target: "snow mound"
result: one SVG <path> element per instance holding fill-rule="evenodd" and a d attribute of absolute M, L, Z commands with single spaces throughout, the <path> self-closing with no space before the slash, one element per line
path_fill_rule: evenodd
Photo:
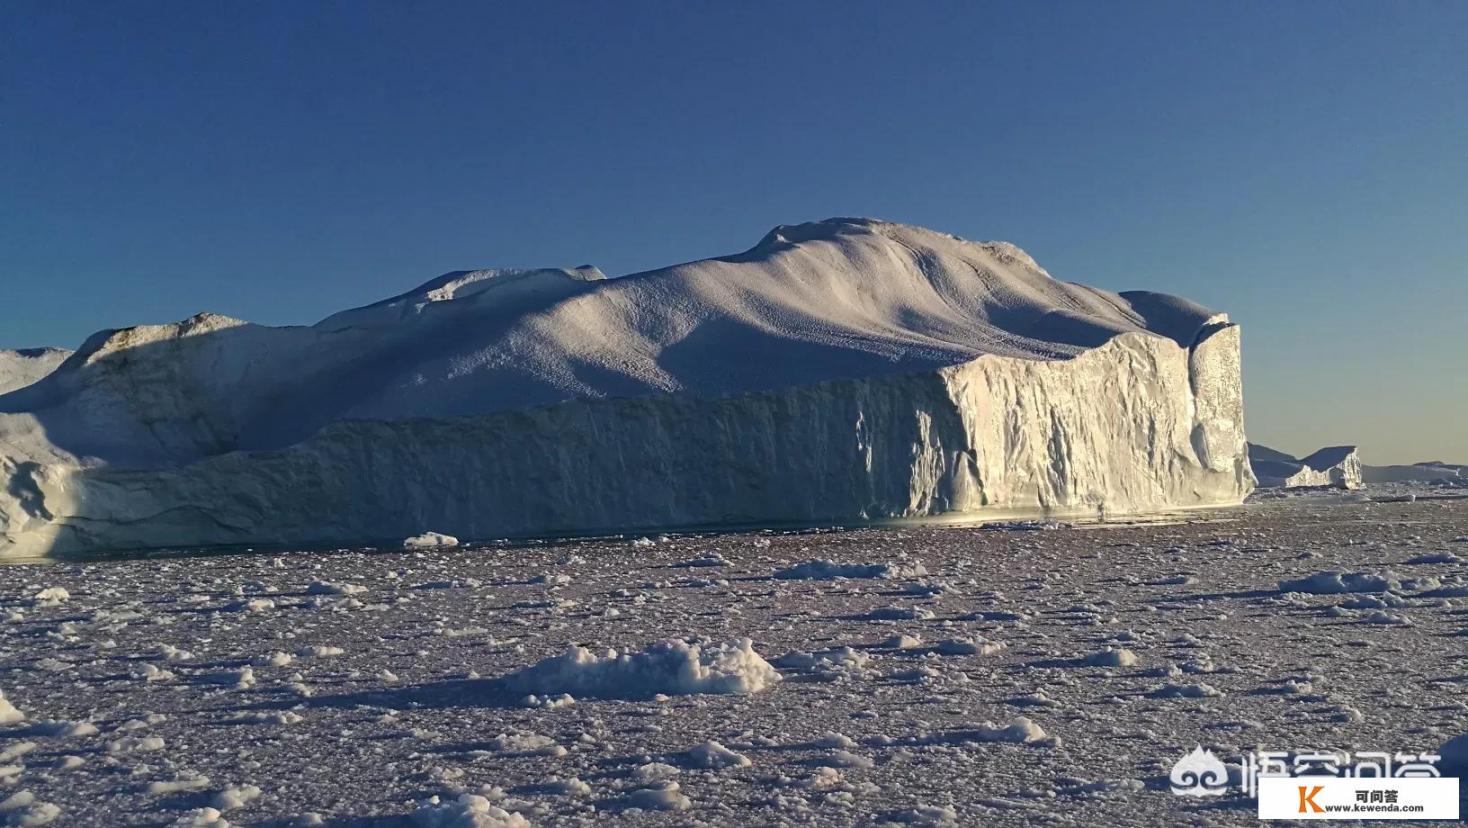
<path fill-rule="evenodd" d="M 1002 651 L 1005 645 L 1000 642 L 990 641 L 981 636 L 947 639 L 938 641 L 934 646 L 935 651 L 944 655 L 991 655 Z"/>
<path fill-rule="evenodd" d="M 49 587 L 41 590 L 34 595 L 33 599 L 43 605 L 54 606 L 69 600 L 70 596 L 69 592 L 63 587 Z"/>
<path fill-rule="evenodd" d="M 183 814 L 170 823 L 168 828 L 231 828 L 231 824 L 223 815 L 220 810 L 213 807 L 204 807 L 192 810 Z"/>
<path fill-rule="evenodd" d="M 1203 683 L 1192 684 L 1174 683 L 1166 683 L 1153 689 L 1150 694 L 1153 698 L 1207 698 L 1220 696 L 1224 694 L 1210 685 Z"/>
<path fill-rule="evenodd" d="M 679 783 L 672 781 L 661 783 L 653 787 L 639 789 L 631 792 L 624 799 L 627 806 L 646 810 L 683 811 L 692 808 L 692 801 L 682 793 Z"/>
<path fill-rule="evenodd" d="M 709 740 L 689 750 L 686 754 L 686 764 L 693 768 L 716 770 L 739 767 L 747 767 L 752 764 L 750 758 L 729 749 L 716 741 Z"/>
<path fill-rule="evenodd" d="M 600 657 L 584 647 L 573 646 L 564 655 L 552 657 L 503 678 L 503 683 L 515 691 L 542 694 L 568 693 L 579 698 L 643 698 L 658 694 L 679 695 L 702 694 L 746 694 L 761 691 L 782 680 L 780 674 L 754 650 L 749 639 L 733 643 L 706 645 L 673 639 L 654 643 L 636 653 L 619 653 L 613 649 Z"/>
<path fill-rule="evenodd" d="M 1025 744 L 1031 744 L 1041 742 L 1049 738 L 1046 732 L 1037 724 L 1027 717 L 1018 716 L 1005 725 L 986 721 L 976 727 L 960 731 L 945 737 L 945 741 L 972 742 L 995 742 Z"/>
<path fill-rule="evenodd" d="M 871 661 L 871 656 L 846 645 L 812 652 L 792 650 L 776 658 L 773 663 L 780 668 L 808 674 L 824 681 L 834 681 L 858 677 L 866 671 Z"/>
<path fill-rule="evenodd" d="M 62 812 L 56 804 L 39 801 L 29 790 L 21 790 L 0 801 L 0 815 L 4 815 L 6 825 L 21 828 L 36 828 L 54 823 Z"/>
<path fill-rule="evenodd" d="M 366 587 L 354 584 L 342 584 L 319 581 L 312 581 L 305 590 L 308 595 L 352 595 L 361 593 L 366 591 Z"/>
<path fill-rule="evenodd" d="M 1086 666 L 1113 667 L 1127 667 L 1136 666 L 1139 662 L 1137 655 L 1131 650 L 1123 648 L 1113 648 L 1109 647 L 1088 655 L 1084 660 Z"/>
<path fill-rule="evenodd" d="M 890 823 L 917 826 L 921 828 L 947 828 L 958 825 L 958 814 L 953 807 L 945 805 L 920 805 L 913 808 L 893 813 L 887 816 Z"/>
<path fill-rule="evenodd" d="M 824 559 L 813 559 L 775 572 L 772 577 L 776 579 L 791 580 L 831 580 L 839 578 L 856 579 L 889 579 L 926 576 L 927 570 L 920 564 L 873 563 L 874 564 L 840 563 Z"/>
<path fill-rule="evenodd" d="M 1297 579 L 1283 580 L 1279 582 L 1280 592 L 1294 592 L 1316 594 L 1380 593 L 1401 589 L 1401 582 L 1391 573 L 1376 575 L 1371 573 L 1336 570 L 1326 570 Z"/>
<path fill-rule="evenodd" d="M 213 798 L 211 803 L 214 808 L 222 812 L 242 808 L 260 797 L 263 793 L 259 787 L 252 785 L 229 786 L 217 792 Z"/>
<path fill-rule="evenodd" d="M 408 816 L 408 823 L 415 828 L 529 828 L 530 823 L 518 813 L 506 811 L 494 805 L 485 797 L 472 794 L 462 794 L 456 799 L 445 801 L 436 796 L 430 798 Z"/>

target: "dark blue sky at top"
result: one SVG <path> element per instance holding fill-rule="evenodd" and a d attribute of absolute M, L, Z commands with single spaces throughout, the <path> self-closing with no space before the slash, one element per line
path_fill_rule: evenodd
<path fill-rule="evenodd" d="M 1177 293 L 1227 311 L 1244 326 L 1250 436 L 1301 453 L 1331 442 L 1362 442 L 1369 460 L 1411 460 L 1442 452 L 1468 463 L 1468 287 L 1468 3 L 806 3 L 604 2 L 568 3 L 11 3 L 0 4 L 0 347 L 75 345 L 96 329 L 174 320 L 205 309 L 271 324 L 310 323 L 340 308 L 374 301 L 456 268 L 595 264 L 612 275 L 746 249 L 774 224 L 865 214 L 1020 245 L 1060 279 Z"/>

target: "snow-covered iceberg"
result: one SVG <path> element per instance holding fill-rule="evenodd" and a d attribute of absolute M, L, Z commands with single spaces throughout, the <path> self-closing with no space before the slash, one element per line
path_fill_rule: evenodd
<path fill-rule="evenodd" d="M 45 377 L 0 396 L 0 551 L 18 554 L 73 554 L 119 548 L 227 544 L 334 544 L 403 539 L 430 527 L 463 538 L 679 526 L 870 520 L 950 514 L 1122 513 L 1239 502 L 1253 486 L 1243 431 L 1238 328 L 1225 316 L 1181 299 L 1148 292 L 1113 293 L 1053 279 L 1019 248 L 867 219 L 836 219 L 775 229 L 748 252 L 610 279 L 594 269 L 457 271 L 383 302 L 334 315 L 310 327 L 265 327 L 206 312 L 181 322 L 100 332 Z"/>

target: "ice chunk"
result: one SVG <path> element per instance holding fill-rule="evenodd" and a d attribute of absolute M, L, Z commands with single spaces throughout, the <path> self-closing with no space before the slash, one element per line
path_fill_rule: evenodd
<path fill-rule="evenodd" d="M 1383 576 L 1368 573 L 1337 570 L 1326 570 L 1298 579 L 1279 581 L 1280 592 L 1295 592 L 1315 594 L 1377 593 L 1400 589 L 1400 582 L 1391 572 Z"/>
<path fill-rule="evenodd" d="M 1136 666 L 1139 662 L 1137 655 L 1129 649 L 1108 647 L 1085 657 L 1085 663 L 1089 666 L 1112 667 L 1129 667 Z"/>
<path fill-rule="evenodd" d="M 612 650 L 600 657 L 584 647 L 573 646 L 564 655 L 548 658 L 532 666 L 504 677 L 503 682 L 514 690 L 539 694 L 568 693 L 577 697 L 608 698 L 634 698 L 659 694 L 741 694 L 758 692 L 780 681 L 780 674 L 754 650 L 748 638 L 736 643 L 708 645 L 678 640 L 656 642 L 636 653 L 622 653 Z"/>
<path fill-rule="evenodd" d="M 229 786 L 217 792 L 212 800 L 212 806 L 220 811 L 226 811 L 241 808 L 260 797 L 262 792 L 259 787 L 252 785 Z"/>
<path fill-rule="evenodd" d="M 991 655 L 999 652 L 1005 648 L 1002 643 L 988 640 L 979 635 L 971 638 L 960 638 L 941 640 L 934 646 L 937 652 L 946 655 Z"/>
<path fill-rule="evenodd" d="M 306 592 L 310 595 L 349 595 L 358 594 L 366 591 L 366 587 L 354 584 L 341 584 L 319 581 L 315 581 L 308 585 Z M 412 541 L 417 539 L 408 539 Z"/>
<path fill-rule="evenodd" d="M 404 540 L 403 547 L 410 550 L 439 548 L 444 547 L 456 547 L 460 544 L 458 538 L 450 535 L 430 531 L 422 534 L 410 537 Z"/>
<path fill-rule="evenodd" d="M 936 743 L 1001 742 L 1024 744 L 1040 743 L 1049 739 L 1047 733 L 1036 723 L 1024 716 L 1019 716 L 1004 724 L 985 721 L 975 727 L 951 732 L 930 738 L 925 741 Z"/>
<path fill-rule="evenodd" d="M 773 577 L 777 579 L 798 580 L 829 580 L 838 578 L 861 579 L 886 579 L 923 576 L 927 574 L 926 569 L 919 563 L 906 564 L 880 563 L 863 564 L 855 563 L 839 563 L 824 559 L 814 559 L 774 572 Z"/>
<path fill-rule="evenodd" d="M 5 698 L 3 691 L 0 691 L 0 724 L 8 724 L 21 722 L 25 720 L 25 714 L 14 706 L 9 700 Z"/>
<path fill-rule="evenodd" d="M 462 794 L 457 799 L 442 801 L 436 795 L 425 801 L 407 817 L 409 824 L 415 828 L 529 828 L 530 823 L 517 812 L 508 812 L 494 805 L 485 797 L 472 794 Z"/>
<path fill-rule="evenodd" d="M 717 770 L 734 767 L 746 767 L 751 765 L 751 760 L 747 757 L 731 750 L 716 741 L 709 740 L 689 750 L 686 755 L 689 767 Z"/>

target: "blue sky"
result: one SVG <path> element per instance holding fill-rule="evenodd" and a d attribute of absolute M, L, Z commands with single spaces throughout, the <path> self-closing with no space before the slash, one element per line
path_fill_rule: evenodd
<path fill-rule="evenodd" d="M 177 319 L 205 309 L 267 323 L 309 323 L 335 310 L 397 293 L 446 270 L 483 266 L 596 265 L 614 274 L 747 249 L 771 226 L 838 215 L 870 215 L 1023 246 L 1059 279 L 1178 293 L 1226 311 L 1243 324 L 1249 435 L 1300 454 L 1336 442 L 1359 442 L 1369 462 L 1468 458 L 1468 48 L 1468 2 L 1388 3 L 759 3 L 170 3 L 9 2 L 0 7 L 0 347 L 75 345 L 96 329 Z"/>

